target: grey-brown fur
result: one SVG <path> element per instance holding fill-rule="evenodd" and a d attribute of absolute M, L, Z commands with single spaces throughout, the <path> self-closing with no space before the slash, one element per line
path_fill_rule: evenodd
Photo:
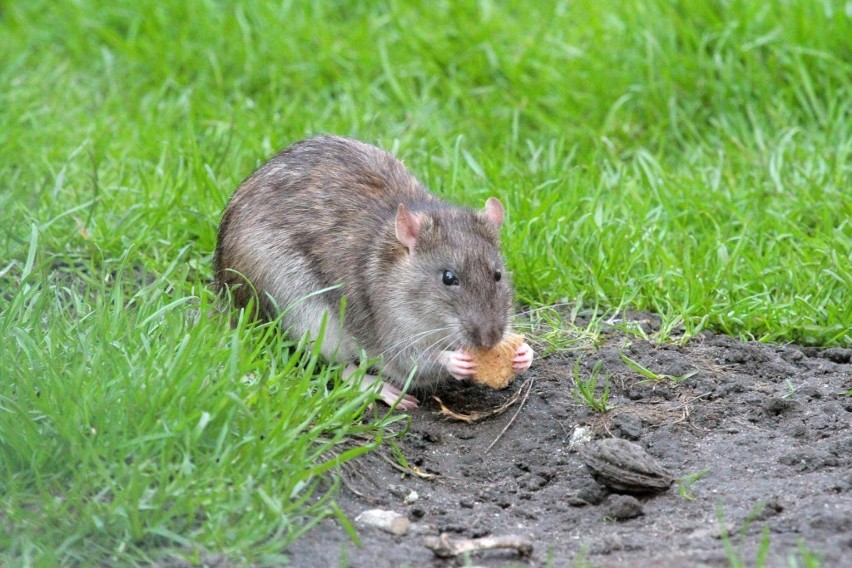
<path fill-rule="evenodd" d="M 439 350 L 494 345 L 508 330 L 512 299 L 511 286 L 499 248 L 499 227 L 483 213 L 451 206 L 433 196 L 390 154 L 367 144 L 332 136 L 321 136 L 296 143 L 269 160 L 242 184 L 229 202 L 221 222 L 214 262 L 217 287 L 230 289 L 236 305 L 244 308 L 257 290 L 261 317 L 273 318 L 284 308 L 300 301 L 283 317 L 283 326 L 296 335 L 317 334 L 324 311 L 330 313 L 322 352 L 326 358 L 354 362 L 363 348 L 370 357 L 384 356 L 383 378 L 401 387 L 416 364 L 415 387 L 431 385 L 449 376 L 436 359 Z M 422 219 L 420 237 L 411 255 L 395 234 L 395 222 L 399 203 Z M 457 272 L 461 285 L 445 286 L 441 274 L 447 269 Z M 342 295 L 347 298 L 344 326 L 337 324 Z M 342 283 L 342 287 L 304 299 L 313 292 Z M 501 280 L 495 281 L 495 271 L 503 272 Z"/>

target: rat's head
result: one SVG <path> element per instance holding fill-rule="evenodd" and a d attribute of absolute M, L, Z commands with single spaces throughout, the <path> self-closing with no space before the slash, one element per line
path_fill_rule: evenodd
<path fill-rule="evenodd" d="M 394 295 L 394 313 L 408 324 L 408 330 L 423 336 L 412 340 L 434 343 L 441 348 L 490 348 L 500 342 L 507 330 L 512 304 L 511 284 L 499 246 L 499 229 L 504 217 L 504 208 L 498 199 L 489 198 L 481 212 L 452 208 L 440 208 L 424 211 L 410 211 L 401 203 L 398 208 L 395 223 L 398 258 L 395 268 L 400 286 Z"/>

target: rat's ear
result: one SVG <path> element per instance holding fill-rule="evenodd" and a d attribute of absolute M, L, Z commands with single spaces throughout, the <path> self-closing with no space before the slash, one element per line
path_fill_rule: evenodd
<path fill-rule="evenodd" d="M 486 200 L 484 211 L 485 216 L 499 227 L 502 225 L 505 210 L 501 202 L 496 197 L 491 197 Z"/>
<path fill-rule="evenodd" d="M 420 236 L 421 228 L 421 220 L 418 216 L 407 210 L 404 204 L 400 203 L 397 211 L 395 223 L 395 231 L 396 237 L 400 243 L 407 247 L 410 254 L 413 254 L 414 248 Z"/>

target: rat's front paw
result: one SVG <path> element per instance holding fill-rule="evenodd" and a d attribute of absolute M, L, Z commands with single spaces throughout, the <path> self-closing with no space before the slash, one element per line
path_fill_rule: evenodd
<path fill-rule="evenodd" d="M 534 351 L 525 341 L 518 349 L 512 360 L 513 365 L 512 368 L 513 372 L 518 373 L 525 371 L 530 367 L 534 357 Z"/>
<path fill-rule="evenodd" d="M 462 380 L 469 378 L 475 374 L 476 368 L 476 364 L 472 355 L 463 351 L 442 351 L 440 357 L 440 362 L 455 379 Z"/>

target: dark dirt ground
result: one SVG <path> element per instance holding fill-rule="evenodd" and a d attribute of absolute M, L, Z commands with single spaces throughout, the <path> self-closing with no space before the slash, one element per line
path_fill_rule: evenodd
<path fill-rule="evenodd" d="M 401 473 L 375 451 L 345 470 L 345 484 L 337 500 L 350 519 L 369 508 L 391 509 L 405 515 L 413 522 L 406 536 L 393 536 L 371 527 L 357 527 L 362 546 L 355 546 L 337 521 L 326 520 L 289 548 L 293 567 L 345 566 L 362 567 L 525 566 L 677 567 L 731 565 L 720 534 L 727 527 L 735 554 L 748 566 L 754 566 L 764 528 L 771 543 L 766 566 L 788 566 L 792 556 L 804 567 L 798 545 L 817 555 L 823 567 L 852 566 L 852 351 L 844 348 L 823 349 L 745 342 L 707 332 L 682 345 L 660 345 L 610 328 L 598 346 L 537 359 L 530 370 L 502 392 L 466 383 L 450 383 L 436 394 L 456 412 L 485 411 L 499 406 L 528 384 L 530 393 L 515 420 L 489 452 L 485 451 L 513 417 L 519 405 L 472 425 L 437 415 L 438 404 L 427 399 L 413 412 L 409 431 L 397 443 L 411 464 L 435 477 L 429 480 Z M 593 479 L 569 442 L 576 427 L 589 427 L 597 439 L 612 436 L 636 441 L 678 478 L 707 469 L 706 475 L 691 486 L 691 500 L 680 495 L 677 482 L 662 495 L 639 497 L 644 514 L 627 520 L 613 521 L 613 499 Z M 527 535 L 533 540 L 534 553 L 524 558 L 513 552 L 485 552 L 462 562 L 438 559 L 423 545 L 424 535 L 444 532 L 461 539 L 493 535 Z M 596 360 L 609 377 L 611 410 L 606 415 L 591 411 L 572 398 L 572 368 L 581 356 L 581 376 L 588 376 Z M 679 383 L 649 384 L 621 360 L 619 352 L 660 374 L 683 375 L 697 369 L 698 373 Z M 657 325 L 654 316 L 637 315 L 649 331 Z M 413 489 L 419 497 L 412 504 L 404 501 Z M 717 510 L 724 511 L 724 522 L 718 522 Z"/>

